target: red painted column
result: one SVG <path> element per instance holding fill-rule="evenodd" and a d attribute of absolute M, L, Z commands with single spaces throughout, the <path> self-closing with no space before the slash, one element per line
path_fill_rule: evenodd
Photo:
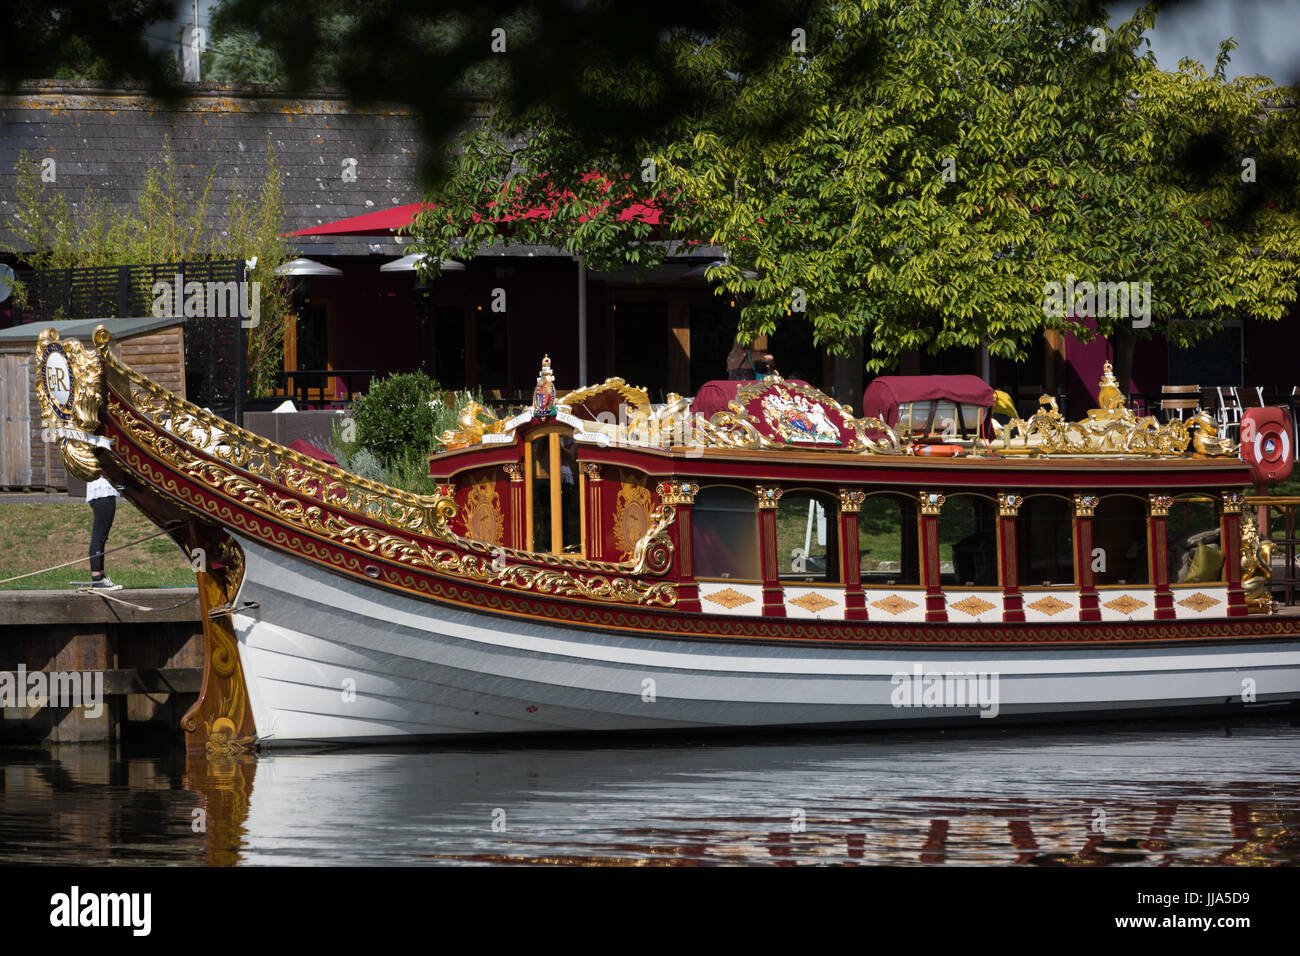
<path fill-rule="evenodd" d="M 997 535 L 999 562 L 999 579 L 1003 589 L 1004 611 L 1003 617 L 1005 622 L 1024 622 L 1023 597 L 1019 587 L 1016 521 L 1019 507 L 1023 504 L 1023 496 L 999 493 L 997 497 L 998 508 Z"/>
<path fill-rule="evenodd" d="M 1098 496 L 1074 494 L 1073 536 L 1075 580 L 1080 592 L 1080 621 L 1101 621 L 1099 601 L 1092 566 L 1093 537 L 1092 532 L 1092 518 L 1100 500 Z"/>
<path fill-rule="evenodd" d="M 756 489 L 760 527 L 760 542 L 763 586 L 762 591 L 763 599 L 762 612 L 764 616 L 785 617 L 786 611 L 784 606 L 783 589 L 780 582 L 775 517 L 783 491 L 780 487 L 758 485 Z"/>
<path fill-rule="evenodd" d="M 656 487 L 661 505 L 674 507 L 676 516 L 668 529 L 674 548 L 676 570 L 678 585 L 677 610 L 689 613 L 701 613 L 698 585 L 694 578 L 692 543 L 691 511 L 695 496 L 699 490 L 698 483 L 676 479 L 660 482 Z"/>
<path fill-rule="evenodd" d="M 1172 592 L 1169 586 L 1166 526 L 1168 511 L 1173 497 L 1165 495 L 1149 495 L 1149 512 L 1147 525 L 1150 580 L 1155 589 L 1155 620 L 1171 620 L 1175 618 Z"/>
<path fill-rule="evenodd" d="M 505 537 L 507 546 L 513 549 L 522 550 L 526 549 L 527 535 L 525 505 L 525 491 L 523 467 L 522 463 L 509 463 L 503 466 L 510 479 L 507 504 L 508 512 L 508 527 Z"/>
<path fill-rule="evenodd" d="M 859 514 L 861 505 L 865 498 L 865 493 L 860 490 L 841 488 L 839 492 L 840 504 L 839 523 L 840 565 L 845 598 L 845 620 L 867 620 L 868 616 L 865 603 L 865 595 L 861 582 L 861 566 L 859 532 Z"/>
<path fill-rule="evenodd" d="M 603 488 L 600 463 L 584 462 L 579 465 L 583 478 L 583 519 L 582 538 L 587 559 L 600 561 L 609 560 L 604 551 L 604 530 L 602 526 L 605 517 L 601 500 Z"/>
<path fill-rule="evenodd" d="M 1246 616 L 1248 612 L 1242 581 L 1242 567 L 1240 542 L 1241 534 L 1242 510 L 1245 497 L 1239 492 L 1224 492 L 1222 496 L 1222 506 L 1220 528 L 1220 543 L 1224 556 L 1223 577 L 1228 589 L 1228 617 Z"/>
<path fill-rule="evenodd" d="M 948 620 L 941 580 L 938 532 L 938 516 L 945 499 L 944 495 L 922 490 L 919 494 L 920 509 L 919 524 L 921 571 L 922 582 L 925 588 L 926 622 L 944 622 Z"/>

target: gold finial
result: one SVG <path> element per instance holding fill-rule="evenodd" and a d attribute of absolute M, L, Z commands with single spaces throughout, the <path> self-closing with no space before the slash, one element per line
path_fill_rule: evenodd
<path fill-rule="evenodd" d="M 1102 410 L 1109 412 L 1116 412 L 1125 406 L 1126 400 L 1113 373 L 1111 362 L 1105 362 L 1099 388 L 1099 403 Z"/>

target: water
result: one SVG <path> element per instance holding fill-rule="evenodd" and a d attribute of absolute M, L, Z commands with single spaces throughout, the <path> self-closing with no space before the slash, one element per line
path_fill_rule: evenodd
<path fill-rule="evenodd" d="M 1300 724 L 1269 722 L 1131 723 L 1056 730 L 832 736 L 692 738 L 553 744 L 288 753 L 211 762 L 172 750 L 122 758 L 101 747 L 0 751 L 0 863 L 237 864 L 631 864 L 635 865 L 788 864 L 1033 865 L 1300 864 Z"/>

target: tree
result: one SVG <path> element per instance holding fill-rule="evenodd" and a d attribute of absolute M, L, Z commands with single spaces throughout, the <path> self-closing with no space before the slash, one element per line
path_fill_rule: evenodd
<path fill-rule="evenodd" d="M 179 92 L 179 75 L 172 50 L 150 51 L 145 38 L 146 29 L 171 19 L 173 3 L 167 0 L 8 0 L 4 9 L 4 22 L 0 34 L 0 92 L 12 93 L 21 80 L 55 78 L 97 80 L 102 82 L 141 81 L 157 96 L 176 96 Z"/>
<path fill-rule="evenodd" d="M 1232 314 L 1279 319 L 1294 301 L 1299 277 L 1295 113 L 1270 108 L 1292 95 L 1263 79 L 1224 80 L 1225 48 L 1214 76 L 1187 62 L 1175 73 L 1160 72 L 1143 46 L 1155 13 L 1145 8 L 1112 31 L 1089 3 L 1044 4 L 1007 0 L 975 4 L 922 0 L 869 0 L 857 4 L 820 3 L 780 59 L 754 66 L 740 36 L 679 31 L 664 39 L 660 54 L 700 96 L 692 110 L 642 137 L 597 139 L 550 109 L 517 109 L 509 97 L 498 97 L 486 126 L 467 134 L 446 187 L 429 195 L 440 207 L 420 224 L 421 247 L 436 257 L 456 250 L 455 238 L 486 196 L 549 194 L 558 198 L 550 221 L 516 227 L 515 238 L 654 259 L 628 224 L 592 214 L 593 195 L 584 174 L 597 169 L 624 190 L 623 202 L 651 202 L 665 211 L 671 235 L 724 246 L 729 260 L 712 273 L 721 293 L 742 296 L 741 332 L 770 334 L 781 322 L 810 321 L 816 342 L 840 355 L 865 336 L 868 368 L 884 369 L 906 350 L 986 346 L 992 355 L 1016 361 L 1046 328 L 1068 328 L 1086 340 L 1094 334 L 1084 319 L 1122 344 L 1157 331 L 1186 345 Z M 1108 288 L 1111 312 L 1083 294 L 1052 315 L 1047 290 L 1073 280 Z M 1136 317 L 1119 308 L 1118 283 L 1151 293 Z M 602 74 L 600 81 L 630 97 L 638 78 L 635 70 Z M 464 229 L 462 255 L 493 234 L 480 223 Z M 1256 159 L 1257 180 L 1243 183 L 1243 159 Z M 575 230 L 569 241 L 555 231 L 566 224 Z"/>

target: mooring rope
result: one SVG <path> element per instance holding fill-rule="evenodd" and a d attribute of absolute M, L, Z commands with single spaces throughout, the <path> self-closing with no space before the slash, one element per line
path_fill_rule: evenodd
<path fill-rule="evenodd" d="M 113 548 L 50 567 L 0 580 L 0 585 L 23 579 L 89 561 L 94 557 L 102 556 L 131 547 L 169 533 L 177 525 L 173 525 L 168 528 Z"/>
<path fill-rule="evenodd" d="M 92 587 L 82 587 L 77 589 L 78 593 L 91 594 L 136 610 L 146 612 L 171 610 L 192 602 L 198 598 L 197 594 L 190 595 L 184 599 L 172 605 L 161 607 L 151 607 L 133 603 L 117 597 L 103 589 L 96 589 Z"/>

